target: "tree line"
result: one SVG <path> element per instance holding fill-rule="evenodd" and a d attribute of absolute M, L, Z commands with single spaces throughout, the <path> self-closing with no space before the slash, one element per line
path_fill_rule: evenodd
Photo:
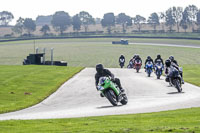
<path fill-rule="evenodd" d="M 157 27 L 162 24 L 162 28 L 163 32 L 167 27 L 170 32 L 174 31 L 173 27 L 176 26 L 176 32 L 180 32 L 180 26 L 186 32 L 188 28 L 190 28 L 191 26 L 193 32 L 196 30 L 200 30 L 200 10 L 197 6 L 193 5 L 190 5 L 185 8 L 179 7 L 172 7 L 167 10 L 163 12 L 157 13 L 156 12 L 149 14 L 151 15 L 147 18 L 146 18 L 140 15 L 136 15 L 135 17 L 132 17 L 123 13 L 119 13 L 119 14 L 115 16 L 114 13 L 105 13 L 102 19 L 99 19 L 100 23 L 101 23 L 102 27 L 106 28 L 108 33 L 112 33 L 113 29 L 116 25 L 121 25 L 123 34 L 124 33 L 126 33 L 127 29 L 134 24 L 136 27 L 138 32 L 140 32 L 142 28 L 143 24 L 147 24 L 151 26 L 153 31 L 155 32 L 157 31 Z M 92 25 L 96 23 L 96 19 L 92 17 L 92 15 L 85 11 L 81 11 L 81 12 L 73 16 L 70 16 L 67 12 L 63 11 L 56 11 L 52 16 L 51 24 L 55 30 L 61 34 L 68 29 L 68 27 L 72 26 L 75 32 L 79 32 L 83 26 L 86 33 L 88 30 L 89 25 Z M 31 18 L 22 18 L 20 17 L 17 21 L 15 25 L 12 29 L 14 33 L 21 34 L 22 36 L 23 31 L 26 31 L 29 35 L 36 30 L 36 26 L 35 21 Z M 4 12 L 0 12 L 0 25 L 7 26 L 14 18 L 13 14 L 12 13 L 7 11 L 2 11 Z M 49 31 L 50 33 L 50 29 L 49 25 L 43 25 L 40 31 L 44 33 L 45 36 Z M 195 24 L 199 28 L 195 30 Z"/>

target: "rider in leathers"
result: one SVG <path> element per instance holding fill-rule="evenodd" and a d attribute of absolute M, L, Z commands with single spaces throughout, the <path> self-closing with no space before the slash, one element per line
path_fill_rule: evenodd
<path fill-rule="evenodd" d="M 150 61 L 150 63 L 151 61 L 154 67 L 154 64 L 153 59 L 149 56 L 147 56 L 147 59 L 145 61 L 145 65 L 144 68 L 146 73 L 146 63 Z"/>
<path fill-rule="evenodd" d="M 157 62 L 161 62 L 163 66 L 164 64 L 163 59 L 162 59 L 160 54 L 158 54 L 156 60 L 155 58 L 154 64 L 159 63 Z"/>
<path fill-rule="evenodd" d="M 178 63 L 176 60 L 175 61 L 173 56 L 170 56 L 168 60 L 167 59 L 165 63 L 166 67 L 165 70 L 165 74 L 167 74 L 168 76 L 170 69 L 170 67 L 175 67 L 179 72 L 181 77 L 182 83 L 183 84 L 184 84 L 183 75 L 182 71 L 180 71 Z M 167 79 L 166 78 L 166 80 L 167 80 Z"/>
<path fill-rule="evenodd" d="M 95 84 L 97 89 L 100 77 L 109 76 L 110 76 L 112 81 L 118 85 L 119 89 L 123 92 L 124 92 L 124 90 L 121 85 L 120 80 L 121 79 L 115 78 L 114 79 L 114 75 L 107 69 L 104 69 L 103 65 L 101 64 L 97 64 L 96 67 L 97 74 L 96 72 L 95 77 Z"/>
<path fill-rule="evenodd" d="M 121 55 L 119 58 L 119 64 L 124 63 L 125 63 L 125 59 L 124 55 Z"/>
<path fill-rule="evenodd" d="M 145 66 L 146 64 L 146 63 L 150 61 L 150 63 L 151 61 L 153 65 L 154 64 L 153 59 L 149 56 L 147 56 L 147 58 L 145 62 Z"/>

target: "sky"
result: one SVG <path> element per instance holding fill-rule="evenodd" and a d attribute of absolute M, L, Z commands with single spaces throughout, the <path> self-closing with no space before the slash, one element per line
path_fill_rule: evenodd
<path fill-rule="evenodd" d="M 200 0 L 2 0 L 1 3 L 0 11 L 7 11 L 11 12 L 14 16 L 15 18 L 12 22 L 11 24 L 15 24 L 17 19 L 20 17 L 27 18 L 31 18 L 35 20 L 38 15 L 51 15 L 55 13 L 57 11 L 63 11 L 68 12 L 70 16 L 72 16 L 80 12 L 81 11 L 86 11 L 90 13 L 94 18 L 103 18 L 104 13 L 112 12 L 116 15 L 123 12 L 132 17 L 135 17 L 135 15 L 140 15 L 145 17 L 148 18 L 151 13 L 155 12 L 159 13 L 160 12 L 166 11 L 169 7 L 175 6 L 179 6 L 184 8 L 189 5 L 195 4 L 199 9 L 200 7 Z"/>

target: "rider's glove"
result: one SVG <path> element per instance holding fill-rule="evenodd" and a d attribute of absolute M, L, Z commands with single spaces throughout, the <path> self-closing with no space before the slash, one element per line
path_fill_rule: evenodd
<path fill-rule="evenodd" d="M 105 89 L 101 86 L 97 86 L 97 90 L 102 90 Z"/>

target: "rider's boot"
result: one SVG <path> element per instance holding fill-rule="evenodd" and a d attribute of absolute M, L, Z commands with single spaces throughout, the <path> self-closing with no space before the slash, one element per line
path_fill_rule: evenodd
<path fill-rule="evenodd" d="M 101 92 L 100 95 L 101 97 L 105 97 L 104 96 Z"/>

